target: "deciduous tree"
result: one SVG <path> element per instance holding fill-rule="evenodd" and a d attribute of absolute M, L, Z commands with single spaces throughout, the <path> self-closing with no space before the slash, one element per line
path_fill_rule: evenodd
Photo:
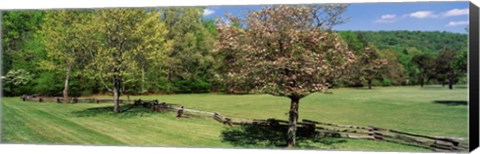
<path fill-rule="evenodd" d="M 385 80 L 389 80 L 391 85 L 399 85 L 405 82 L 406 79 L 404 74 L 405 70 L 403 65 L 399 62 L 398 58 L 394 51 L 386 49 L 379 52 L 380 54 L 380 59 L 384 59 L 388 62 L 387 63 L 382 70 L 381 74 L 382 74 L 384 82 L 384 85 L 386 85 Z"/>
<path fill-rule="evenodd" d="M 203 24 L 203 8 L 168 8 L 164 9 L 160 9 L 161 14 L 161 20 L 164 21 L 166 26 L 169 31 L 167 34 L 167 39 L 174 41 L 172 49 L 167 54 L 168 58 L 168 62 L 167 66 L 168 70 L 167 79 L 172 86 L 166 90 L 170 92 L 207 92 L 209 89 L 209 78 L 213 76 L 212 67 L 214 60 L 212 54 L 213 44 L 215 40 L 213 36 Z"/>
<path fill-rule="evenodd" d="M 426 80 L 428 81 L 431 76 L 433 75 L 434 67 L 434 60 L 433 56 L 423 53 L 419 53 L 421 54 L 416 54 L 416 55 L 412 57 L 411 63 L 416 66 L 417 69 L 418 67 L 417 79 L 417 83 L 419 83 L 421 87 L 423 87 L 425 83 L 425 79 Z"/>
<path fill-rule="evenodd" d="M 82 11 L 66 10 L 56 10 L 52 11 L 47 11 L 45 17 L 40 33 L 43 37 L 43 43 L 45 47 L 46 57 L 40 64 L 43 69 L 57 71 L 65 74 L 64 83 L 63 96 L 64 104 L 69 102 L 68 92 L 69 90 L 69 82 L 73 71 L 77 68 L 81 68 L 83 65 L 85 53 L 92 49 L 85 45 L 92 39 L 88 38 L 91 34 L 84 35 L 90 31 L 85 29 L 84 24 L 89 24 L 88 19 L 92 12 L 84 10 Z"/>
<path fill-rule="evenodd" d="M 95 11 L 95 14 L 91 20 L 88 29 L 93 30 L 92 40 L 97 41 L 97 48 L 88 52 L 92 61 L 87 65 L 90 73 L 103 84 L 105 88 L 112 92 L 114 97 L 114 112 L 120 112 L 120 96 L 124 90 L 123 86 L 127 82 L 134 80 L 132 77 L 135 72 L 138 72 L 140 62 L 138 56 L 143 55 L 145 61 L 152 65 L 162 65 L 165 61 L 165 53 L 171 49 L 171 41 L 166 40 L 166 35 L 169 31 L 165 28 L 165 24 L 160 21 L 160 15 L 157 11 L 141 9 L 103 9 Z"/>
<path fill-rule="evenodd" d="M 2 75 L 7 73 L 11 69 L 23 69 L 26 71 L 32 72 L 35 66 L 25 66 L 25 64 L 31 64 L 36 55 L 35 54 L 39 51 L 32 51 L 31 46 L 36 43 L 35 36 L 37 30 L 39 26 L 42 22 L 44 17 L 44 11 L 23 11 L 3 11 L 0 15 L 2 16 L 1 35 L 2 54 Z"/>
<path fill-rule="evenodd" d="M 358 66 L 359 64 L 361 68 L 360 70 L 362 75 L 363 81 L 364 79 L 367 83 L 368 89 L 372 89 L 372 81 L 375 79 L 381 78 L 381 71 L 383 67 L 384 66 L 388 63 L 386 59 L 382 59 L 380 56 L 378 49 L 374 46 L 372 45 L 368 45 L 363 52 L 358 55 Z"/>
<path fill-rule="evenodd" d="M 287 142 L 289 147 L 295 146 L 299 103 L 301 98 L 315 92 L 325 92 L 331 83 L 327 82 L 329 78 L 341 74 L 354 60 L 355 55 L 342 42 L 340 37 L 329 29 L 333 26 L 345 22 L 341 15 L 346 9 L 346 5 L 310 5 L 306 6 L 269 6 L 257 11 L 251 11 L 244 20 L 228 15 L 228 20 L 219 23 L 219 37 L 215 47 L 218 52 L 227 52 L 231 53 L 227 60 L 231 62 L 228 71 L 229 82 L 247 83 L 253 86 L 256 91 L 290 98 L 289 125 Z"/>
<path fill-rule="evenodd" d="M 453 85 L 458 81 L 460 77 L 466 73 L 467 69 L 467 56 L 466 51 L 459 52 L 446 48 L 443 49 L 435 60 L 435 73 L 438 79 L 443 83 L 448 80 L 448 83 L 449 89 L 453 89 Z"/>

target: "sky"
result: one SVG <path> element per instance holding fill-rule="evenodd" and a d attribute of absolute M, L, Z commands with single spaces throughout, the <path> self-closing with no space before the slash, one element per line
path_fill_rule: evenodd
<path fill-rule="evenodd" d="M 333 28 L 335 30 L 356 30 L 367 31 L 394 30 L 445 31 L 457 33 L 467 33 L 465 29 L 468 25 L 468 15 L 469 11 L 468 6 L 468 2 L 404 2 L 400 3 L 359 3 L 349 4 L 347 11 L 342 16 L 350 18 L 350 20 L 344 24 L 338 25 Z M 219 17 L 224 17 L 226 13 L 230 13 L 235 16 L 242 17 L 248 14 L 248 10 L 258 10 L 265 6 L 213 6 L 204 9 L 204 18 L 213 19 Z"/>

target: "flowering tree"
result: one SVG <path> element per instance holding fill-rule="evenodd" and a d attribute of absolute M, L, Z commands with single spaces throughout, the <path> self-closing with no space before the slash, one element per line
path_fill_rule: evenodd
<path fill-rule="evenodd" d="M 246 18 L 242 19 L 227 15 L 227 20 L 219 21 L 218 29 L 219 33 L 215 48 L 217 52 L 226 52 L 224 62 L 226 74 L 225 81 L 230 82 L 252 85 L 257 91 L 278 96 L 284 96 L 290 98 L 291 102 L 289 114 L 289 125 L 287 142 L 289 147 L 295 146 L 296 129 L 298 117 L 298 108 L 300 99 L 312 93 L 326 91 L 331 83 L 329 79 L 339 76 L 346 71 L 355 58 L 354 54 L 347 48 L 338 35 L 330 30 L 332 26 L 339 24 L 345 21 L 340 15 L 346 10 L 346 5 L 310 5 L 306 6 L 270 6 L 257 11 L 251 11 Z"/>

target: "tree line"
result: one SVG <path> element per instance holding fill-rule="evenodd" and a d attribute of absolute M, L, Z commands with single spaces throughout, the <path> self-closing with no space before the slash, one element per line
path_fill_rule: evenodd
<path fill-rule="evenodd" d="M 443 32 L 397 31 L 343 31 L 339 32 L 352 50 L 364 60 L 359 60 L 355 70 L 360 71 L 355 75 L 350 76 L 349 80 L 342 85 L 346 86 L 361 87 L 367 85 L 369 88 L 371 84 L 379 86 L 404 85 L 418 85 L 423 86 L 427 84 L 437 84 L 448 85 L 451 90 L 456 83 L 466 84 L 467 62 L 467 35 L 463 34 Z M 373 61 L 376 59 L 385 60 L 385 62 L 375 70 L 363 71 L 361 67 L 370 67 L 368 60 Z M 369 47 L 370 51 L 365 50 Z"/>
<path fill-rule="evenodd" d="M 99 34 L 97 27 L 103 23 L 95 23 L 88 21 L 101 11 L 89 10 L 70 10 L 38 11 L 10 11 L 2 13 L 2 44 L 3 52 L 2 74 L 4 79 L 3 94 L 7 96 L 26 94 L 35 94 L 53 96 L 63 95 L 64 90 L 70 91 L 70 95 L 77 96 L 108 92 L 108 88 L 97 83 L 102 81 L 87 76 L 95 76 L 100 74 L 92 74 L 96 68 L 92 66 L 86 67 L 88 56 L 70 49 L 80 49 L 94 51 L 86 47 L 99 47 L 94 41 L 85 41 L 80 39 L 91 39 L 92 33 Z M 356 73 L 335 82 L 330 86 L 346 87 L 408 85 L 442 84 L 451 85 L 457 83 L 466 83 L 466 77 L 467 35 L 445 32 L 397 31 L 339 31 L 342 40 L 358 55 L 356 65 L 352 67 Z M 252 88 L 247 84 L 239 82 L 232 83 L 222 79 L 222 70 L 226 69 L 229 55 L 223 55 L 214 51 L 214 42 L 219 39 L 216 21 L 202 18 L 202 8 L 168 8 L 166 9 L 148 9 L 137 12 L 144 17 L 148 11 L 158 13 L 159 24 L 164 24 L 160 29 L 145 28 L 143 33 L 149 30 L 155 33 L 165 33 L 160 35 L 168 44 L 168 50 L 154 62 L 163 62 L 163 67 L 141 59 L 152 58 L 152 56 L 138 55 L 134 58 L 141 63 L 128 75 L 133 77 L 121 85 L 126 94 L 161 93 L 246 92 Z M 112 12 L 109 17 L 116 18 Z M 96 31 L 87 32 L 89 28 Z M 115 23 L 116 21 L 104 21 Z M 129 34 L 132 40 L 134 36 Z M 71 85 L 66 88 L 65 84 Z"/>
<path fill-rule="evenodd" d="M 212 51 L 216 33 L 214 20 L 202 20 L 203 8 L 164 8 L 162 9 L 131 9 L 77 10 L 27 11 L 12 11 L 3 13 L 2 37 L 3 57 L 2 73 L 6 78 L 10 78 L 9 72 L 21 72 L 15 77 L 24 76 L 27 81 L 19 83 L 13 81 L 5 83 L 4 95 L 18 95 L 22 93 L 33 93 L 41 95 L 61 95 L 63 90 L 67 90 L 74 96 L 108 92 L 114 88 L 121 89 L 123 93 L 137 94 L 146 93 L 167 93 L 208 92 L 215 82 L 212 77 L 215 67 L 215 59 Z M 116 87 L 105 80 L 118 75 L 123 84 Z"/>

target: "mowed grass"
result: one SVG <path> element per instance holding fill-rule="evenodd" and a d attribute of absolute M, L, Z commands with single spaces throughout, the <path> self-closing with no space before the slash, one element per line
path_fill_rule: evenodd
<path fill-rule="evenodd" d="M 235 142 L 244 144 L 236 144 L 225 140 L 223 134 L 239 128 L 230 128 L 212 120 L 189 118 L 175 118 L 175 113 L 154 113 L 141 108 L 134 108 L 125 112 L 117 114 L 110 112 L 112 104 L 91 104 L 85 103 L 69 104 L 21 102 L 18 98 L 2 98 L 2 142 L 9 143 L 66 144 L 111 145 L 156 146 L 194 147 L 234 147 L 275 148 L 267 141 L 243 142 Z M 432 86 L 423 88 L 417 87 L 375 87 L 371 90 L 360 88 L 344 88 L 332 90 L 333 94 L 312 94 L 300 100 L 299 119 L 307 119 L 342 124 L 366 126 L 370 125 L 430 135 L 468 138 L 468 107 L 466 103 L 468 96 L 468 88 L 457 88 L 451 91 L 446 88 Z M 190 109 L 218 112 L 230 117 L 263 119 L 274 118 L 287 120 L 290 101 L 287 97 L 277 97 L 269 95 L 233 95 L 211 94 L 181 94 L 177 95 L 133 96 L 129 99 L 157 99 L 163 102 L 181 104 Z M 299 141 L 299 148 L 350 150 L 412 151 L 429 151 L 425 149 L 395 143 L 363 140 L 327 138 L 315 141 Z M 239 138 L 248 141 L 253 138 Z M 124 105 L 122 109 L 128 108 Z"/>

